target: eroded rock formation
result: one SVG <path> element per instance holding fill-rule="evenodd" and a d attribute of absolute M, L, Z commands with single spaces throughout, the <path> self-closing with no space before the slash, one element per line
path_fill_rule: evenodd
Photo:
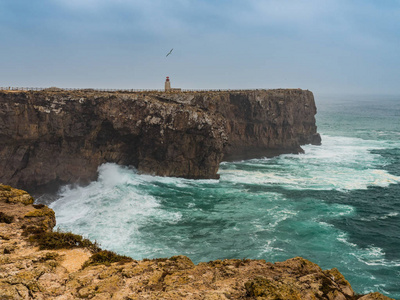
<path fill-rule="evenodd" d="M 60 300 L 85 299 L 259 299 L 331 299 L 388 300 L 389 298 L 378 293 L 373 293 L 366 295 L 356 295 L 349 283 L 337 269 L 323 270 L 317 265 L 305 259 L 298 257 L 273 264 L 262 260 L 238 259 L 220 260 L 194 265 L 186 256 L 177 256 L 166 259 L 120 261 L 116 263 L 102 261 L 96 265 L 90 265 L 84 262 L 93 260 L 92 248 L 79 248 L 74 244 L 68 244 L 68 249 L 41 250 L 33 238 L 38 232 L 50 233 L 55 223 L 54 212 L 44 205 L 32 205 L 33 199 L 26 192 L 14 189 L 8 186 L 0 185 L 0 261 L 0 299 L 56 299 Z"/>
<path fill-rule="evenodd" d="M 65 183 L 86 183 L 96 178 L 98 165 L 109 162 L 133 166 L 141 172 L 159 175 L 192 178 L 218 178 L 217 171 L 221 160 L 232 160 L 301 152 L 300 144 L 320 144 L 320 138 L 316 131 L 315 120 L 316 109 L 312 92 L 303 90 L 257 90 L 253 91 L 162 93 L 116 93 L 45 91 L 39 92 L 0 92 L 0 182 L 18 186 L 33 191 L 41 187 L 58 186 Z"/>

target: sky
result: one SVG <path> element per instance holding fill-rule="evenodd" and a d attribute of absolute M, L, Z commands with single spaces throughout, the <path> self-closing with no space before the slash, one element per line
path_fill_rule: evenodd
<path fill-rule="evenodd" d="M 126 89 L 163 89 L 166 76 L 170 76 L 172 86 L 188 89 L 303 88 L 317 93 L 390 94 L 400 94 L 400 0 L 185 0 L 0 0 L 0 86 L 33 87 L 117 88 Z M 174 49 L 167 58 L 165 54 Z"/>

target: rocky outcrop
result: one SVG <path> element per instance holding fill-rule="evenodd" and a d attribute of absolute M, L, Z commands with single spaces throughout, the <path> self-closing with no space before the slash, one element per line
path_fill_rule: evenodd
<path fill-rule="evenodd" d="M 3 214 L 0 218 L 0 299 L 172 299 L 315 299 L 335 299 L 384 300 L 391 299 L 378 293 L 357 296 L 349 283 L 337 269 L 323 270 L 317 265 L 305 259 L 298 257 L 274 264 L 261 260 L 240 259 L 219 260 L 194 265 L 188 257 L 176 256 L 169 258 L 137 261 L 132 259 L 114 260 L 101 260 L 94 264 L 96 255 L 104 251 L 94 254 L 93 243 L 68 243 L 65 249 L 48 250 L 34 238 L 39 233 L 51 233 L 55 224 L 54 211 L 43 205 L 32 205 L 33 199 L 26 192 L 14 189 L 8 186 L 0 185 L 0 210 Z M 49 244 L 49 237 L 45 242 Z"/>
<path fill-rule="evenodd" d="M 96 178 L 98 165 L 109 162 L 133 166 L 141 172 L 159 175 L 192 178 L 218 178 L 219 163 L 223 160 L 232 160 L 301 152 L 300 144 L 320 143 L 315 124 L 316 109 L 312 92 L 300 90 L 256 90 L 254 91 L 162 93 L 151 92 L 143 93 L 117 93 L 48 91 L 34 92 L 0 92 L 0 182 L 19 186 L 32 191 L 42 188 L 56 187 L 65 183 L 86 183 Z"/>

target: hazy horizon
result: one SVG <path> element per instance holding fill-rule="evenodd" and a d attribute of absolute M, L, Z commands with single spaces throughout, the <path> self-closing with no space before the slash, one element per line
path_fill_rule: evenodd
<path fill-rule="evenodd" d="M 287 88 L 310 89 L 315 95 L 338 94 L 400 94 L 398 82 L 400 75 L 400 40 L 399 31 L 400 1 L 392 0 L 383 2 L 331 0 L 322 2 L 314 0 L 296 1 L 251 0 L 246 2 L 237 0 L 207 1 L 172 0 L 168 1 L 106 0 L 44 0 L 37 3 L 26 0 L 11 1 L 0 0 L 0 32 L 3 41 L 0 50 L 0 86 L 13 86 L 142 89 L 161 89 L 166 76 L 170 76 L 173 87 L 188 89 Z M 171 55 L 165 56 L 173 48 Z"/>

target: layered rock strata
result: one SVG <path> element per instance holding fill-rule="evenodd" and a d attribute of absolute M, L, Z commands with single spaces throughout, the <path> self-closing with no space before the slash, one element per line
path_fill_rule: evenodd
<path fill-rule="evenodd" d="M 98 165 L 108 162 L 132 166 L 141 172 L 158 175 L 191 178 L 218 178 L 219 163 L 223 160 L 233 160 L 275 155 L 283 153 L 297 153 L 302 151 L 300 145 L 309 143 L 320 144 L 320 138 L 316 131 L 315 119 L 316 109 L 312 92 L 302 90 L 256 90 L 254 91 L 162 93 L 118 93 L 45 91 L 39 92 L 0 92 L 0 182 L 18 186 L 33 191 L 39 188 L 57 187 L 66 183 L 86 183 L 96 178 Z"/>
<path fill-rule="evenodd" d="M 166 259 L 158 259 L 89 265 L 84 263 L 93 259 L 91 249 L 68 247 L 71 249 L 41 250 L 32 240 L 33 232 L 50 232 L 55 223 L 54 212 L 44 205 L 32 205 L 33 199 L 26 192 L 6 186 L 0 185 L 0 261 L 0 299 L 56 299 L 60 300 L 85 299 L 248 299 L 331 299 L 388 300 L 389 298 L 378 293 L 373 293 L 366 295 L 356 295 L 349 283 L 337 269 L 323 270 L 317 265 L 305 259 L 298 257 L 274 264 L 261 260 L 238 259 L 220 260 L 194 265 L 186 256 L 176 256 Z"/>

